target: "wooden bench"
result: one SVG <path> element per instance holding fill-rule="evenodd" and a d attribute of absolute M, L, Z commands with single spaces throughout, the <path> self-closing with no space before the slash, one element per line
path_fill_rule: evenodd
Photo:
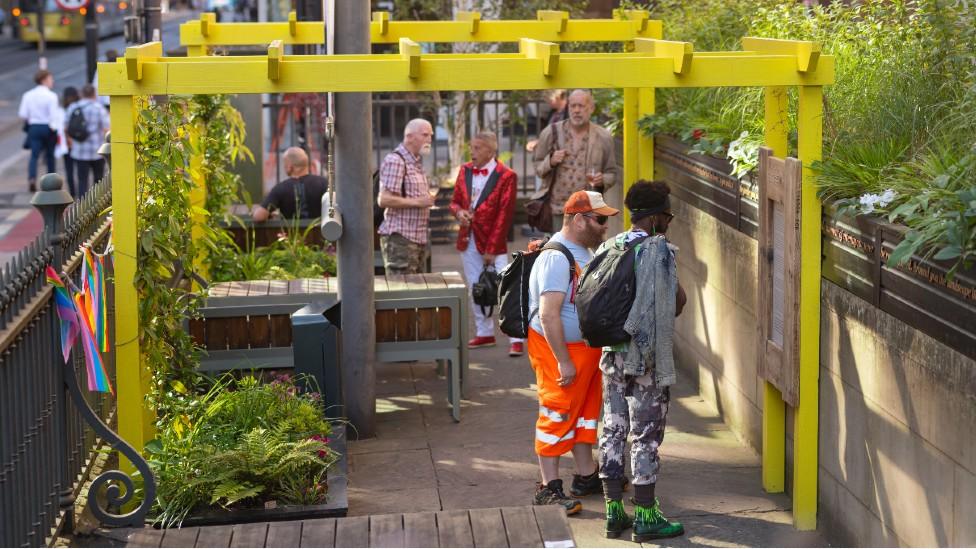
<path fill-rule="evenodd" d="M 202 318 L 189 321 L 188 330 L 195 342 L 206 349 L 207 355 L 200 360 L 203 371 L 295 367 L 291 315 L 310 303 L 335 298 L 338 288 L 335 278 L 284 281 L 267 280 L 219 283 L 209 287 L 205 305 L 201 310 Z M 376 316 L 376 358 L 379 363 L 409 360 L 435 360 L 450 367 L 449 394 L 455 420 L 460 420 L 460 400 L 468 367 L 467 332 L 467 289 L 459 272 L 374 276 Z"/>
<path fill-rule="evenodd" d="M 162 530 L 148 528 L 124 530 L 112 535 L 124 541 L 127 547 L 365 547 L 375 548 L 396 547 L 535 547 L 570 548 L 576 546 L 568 520 L 563 510 L 557 506 L 512 507 L 366 516 L 281 522 L 263 522 L 243 524 Z"/>

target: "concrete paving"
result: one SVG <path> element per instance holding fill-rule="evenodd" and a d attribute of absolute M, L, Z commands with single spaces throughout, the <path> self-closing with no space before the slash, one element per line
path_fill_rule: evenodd
<path fill-rule="evenodd" d="M 476 508 L 530 504 L 539 473 L 533 449 L 534 425 L 538 410 L 533 373 L 526 358 L 508 358 L 503 335 L 498 332 L 499 347 L 472 350 L 467 394 L 463 404 L 461 424 L 451 421 L 445 380 L 431 363 L 377 364 L 377 437 L 349 443 L 350 515 Z M 687 535 L 661 542 L 660 546 L 769 546 L 798 547 L 826 545 L 825 541 L 817 532 L 797 532 L 792 527 L 789 496 L 762 491 L 759 456 L 735 438 L 715 410 L 702 400 L 687 375 L 673 389 L 673 401 L 662 451 L 662 474 L 657 490 L 663 509 L 670 518 L 684 522 Z M 609 540 L 603 537 L 602 497 L 593 495 L 583 500 L 584 510 L 570 520 L 578 546 L 607 547 L 635 545 L 629 539 Z M 434 271 L 460 270 L 460 258 L 451 246 L 434 246 Z M 564 481 L 570 483 L 572 460 L 568 456 L 563 462 Z"/>

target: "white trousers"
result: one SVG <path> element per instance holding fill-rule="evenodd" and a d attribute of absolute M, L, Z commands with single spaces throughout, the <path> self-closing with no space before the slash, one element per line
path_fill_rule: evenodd
<path fill-rule="evenodd" d="M 498 310 L 497 305 L 494 309 L 492 317 L 487 317 L 483 314 L 480 306 L 474 304 L 471 289 L 474 283 L 476 283 L 484 268 L 484 261 L 475 244 L 472 235 L 467 248 L 461 255 L 466 280 L 469 291 L 469 310 L 473 311 L 476 329 L 476 337 L 495 337 L 495 321 Z M 494 262 L 496 271 L 500 272 L 510 262 L 508 253 L 497 255 Z M 512 343 L 525 341 L 517 338 L 509 338 Z"/>

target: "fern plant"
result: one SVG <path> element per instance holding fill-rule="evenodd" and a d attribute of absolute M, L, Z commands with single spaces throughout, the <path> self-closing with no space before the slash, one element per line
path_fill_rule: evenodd
<path fill-rule="evenodd" d="M 327 445 L 331 429 L 324 417 L 319 393 L 301 390 L 309 380 L 278 376 L 269 383 L 263 383 L 250 374 L 238 380 L 228 374 L 217 380 L 206 394 L 174 398 L 169 416 L 161 423 L 157 438 L 147 445 L 146 450 L 159 486 L 154 520 L 165 527 L 180 524 L 189 514 L 214 506 L 225 508 L 273 500 L 281 504 L 315 504 L 325 501 L 327 494 L 327 470 L 339 458 Z"/>

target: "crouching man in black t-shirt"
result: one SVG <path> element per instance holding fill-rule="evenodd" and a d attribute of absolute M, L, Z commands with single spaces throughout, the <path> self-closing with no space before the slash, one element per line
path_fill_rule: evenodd
<path fill-rule="evenodd" d="M 281 218 L 321 218 L 321 200 L 327 189 L 327 180 L 320 176 L 309 174 L 309 160 L 305 151 L 297 147 L 290 147 L 283 154 L 284 169 L 289 178 L 275 185 L 260 205 L 255 205 L 252 212 L 252 217 L 255 222 L 263 222 L 269 218 L 271 210 L 277 210 Z"/>

